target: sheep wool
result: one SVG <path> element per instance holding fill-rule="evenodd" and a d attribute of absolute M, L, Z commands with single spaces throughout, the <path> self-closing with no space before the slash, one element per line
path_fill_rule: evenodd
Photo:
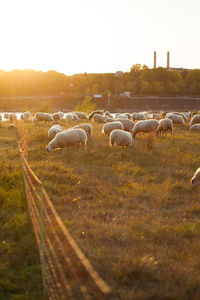
<path fill-rule="evenodd" d="M 138 121 L 135 125 L 132 131 L 132 136 L 135 137 L 137 133 L 144 132 L 142 133 L 147 133 L 154 132 L 152 133 L 156 134 L 156 130 L 158 126 L 158 121 L 154 119 L 151 119 L 143 121 Z"/>
<path fill-rule="evenodd" d="M 111 122 L 104 124 L 102 131 L 102 133 L 106 135 L 110 135 L 111 131 L 113 131 L 115 129 L 119 129 L 124 130 L 124 128 L 123 124 L 119 121 L 114 121 L 116 122 Z"/>
<path fill-rule="evenodd" d="M 132 143 L 132 137 L 130 133 L 119 129 L 116 129 L 112 131 L 109 138 L 110 146 L 114 146 L 112 145 L 127 147 L 131 145 Z"/>
<path fill-rule="evenodd" d="M 64 131 L 57 134 L 53 140 L 47 145 L 46 149 L 47 151 L 51 151 L 58 148 L 64 148 L 68 146 L 73 145 L 73 146 L 81 144 L 84 146 L 86 146 L 87 140 L 87 136 L 84 130 L 82 129 L 73 129 L 65 131 Z"/>

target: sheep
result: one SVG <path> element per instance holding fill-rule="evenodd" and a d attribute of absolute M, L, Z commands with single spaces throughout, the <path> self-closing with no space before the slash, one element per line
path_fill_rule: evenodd
<path fill-rule="evenodd" d="M 53 140 L 47 145 L 46 149 L 47 151 L 51 151 L 58 148 L 64 148 L 70 145 L 77 145 L 81 144 L 85 147 L 86 147 L 87 139 L 87 135 L 83 129 L 71 129 L 69 130 L 68 130 L 58 133 L 57 134 Z"/>
<path fill-rule="evenodd" d="M 118 118 L 123 119 L 128 119 L 128 116 L 125 114 L 116 114 L 115 119 L 120 119 Z"/>
<path fill-rule="evenodd" d="M 173 114 L 182 116 L 185 122 L 188 122 L 189 121 L 187 117 L 186 117 L 184 113 L 176 112 L 171 113 Z"/>
<path fill-rule="evenodd" d="M 173 130 L 173 123 L 171 119 L 162 119 L 158 121 L 158 126 L 156 131 L 156 135 L 164 133 L 167 133 L 168 129 L 171 133 L 172 136 Z"/>
<path fill-rule="evenodd" d="M 55 137 L 57 133 L 64 131 L 63 130 L 61 126 L 57 124 L 57 125 L 52 126 L 49 130 L 48 132 L 48 136 L 51 140 Z"/>
<path fill-rule="evenodd" d="M 104 123 L 105 121 L 108 117 L 104 115 L 96 114 L 95 114 L 93 118 L 94 122 L 99 123 Z"/>
<path fill-rule="evenodd" d="M 145 116 L 145 119 L 150 119 L 150 116 L 148 112 L 146 111 L 142 112 L 139 112 Z"/>
<path fill-rule="evenodd" d="M 184 121 L 183 117 L 179 115 L 176 115 L 172 113 L 168 113 L 165 118 L 167 119 L 167 118 L 172 120 L 173 124 L 184 125 L 185 122 Z"/>
<path fill-rule="evenodd" d="M 4 119 L 7 120 L 9 119 L 9 113 L 4 113 Z"/>
<path fill-rule="evenodd" d="M 158 113 L 154 113 L 152 117 L 154 119 L 155 119 L 159 121 L 160 119 L 160 115 Z"/>
<path fill-rule="evenodd" d="M 9 116 L 9 121 L 12 122 L 18 118 L 16 116 L 15 113 L 10 113 Z"/>
<path fill-rule="evenodd" d="M 55 113 L 53 114 L 52 115 L 52 116 L 55 122 L 60 121 L 61 118 L 59 113 Z"/>
<path fill-rule="evenodd" d="M 128 119 L 117 119 L 123 124 L 124 128 L 124 131 L 128 131 L 128 132 L 132 133 L 133 128 L 135 125 L 136 124 L 132 121 Z"/>
<path fill-rule="evenodd" d="M 148 133 L 153 132 L 156 136 L 156 130 L 158 126 L 158 121 L 153 119 L 149 119 L 149 120 L 142 121 L 138 121 L 135 125 L 132 131 L 132 136 L 135 137 L 137 133 L 143 132 L 144 133 Z"/>
<path fill-rule="evenodd" d="M 103 114 L 110 118 L 114 118 L 113 117 L 109 111 L 107 111 Z"/>
<path fill-rule="evenodd" d="M 104 114 L 104 111 L 102 110 L 95 110 L 97 111 L 93 111 L 92 114 L 91 112 L 88 118 L 90 120 L 95 114 L 102 115 Z"/>
<path fill-rule="evenodd" d="M 190 111 L 186 111 L 185 113 L 184 111 L 184 114 L 188 119 L 191 118 L 192 115 Z"/>
<path fill-rule="evenodd" d="M 190 181 L 191 187 L 192 189 L 196 189 L 200 184 L 200 168 L 198 168 L 194 174 L 194 175 L 191 179 L 191 183 Z"/>
<path fill-rule="evenodd" d="M 190 127 L 195 124 L 199 124 L 200 122 L 200 114 L 196 114 L 198 115 L 194 115 L 190 122 Z"/>
<path fill-rule="evenodd" d="M 102 133 L 106 135 L 110 135 L 110 132 L 115 129 L 119 129 L 124 130 L 124 128 L 123 124 L 119 121 L 114 121 L 116 122 L 111 122 L 104 124 L 102 131 Z"/>
<path fill-rule="evenodd" d="M 60 115 L 60 119 L 62 119 L 64 117 L 64 113 L 61 111 L 56 112 Z"/>
<path fill-rule="evenodd" d="M 74 112 L 78 117 L 80 120 L 86 119 L 87 120 L 88 120 L 88 116 L 83 112 L 77 112 L 79 111 L 75 112 Z"/>
<path fill-rule="evenodd" d="M 200 124 L 196 124 L 192 125 L 189 129 L 191 131 L 193 131 L 200 132 Z"/>
<path fill-rule="evenodd" d="M 146 120 L 145 115 L 142 113 L 132 113 L 131 117 L 133 121 L 138 120 Z"/>
<path fill-rule="evenodd" d="M 132 143 L 132 137 L 130 133 L 119 129 L 114 129 L 110 134 L 109 140 L 110 146 L 116 145 L 117 146 L 129 147 Z"/>
<path fill-rule="evenodd" d="M 25 121 L 29 119 L 30 117 L 31 119 L 31 113 L 28 111 L 27 111 L 20 116 L 22 117 L 23 115 L 23 120 L 25 120 Z"/>
<path fill-rule="evenodd" d="M 116 120 L 116 119 L 108 117 L 106 117 L 108 118 L 103 121 L 106 123 L 111 122 L 115 122 Z"/>
<path fill-rule="evenodd" d="M 74 129 L 79 128 L 83 129 L 86 133 L 89 138 L 92 134 L 92 125 L 88 123 L 82 123 L 84 124 L 76 125 L 73 127 Z"/>
<path fill-rule="evenodd" d="M 73 119 L 71 120 L 75 121 L 80 122 L 80 119 L 76 113 L 72 112 L 71 112 Z"/>
<path fill-rule="evenodd" d="M 53 118 L 49 113 L 37 112 L 34 116 L 33 121 L 35 124 L 39 121 L 50 122 L 56 123 L 55 122 Z"/>

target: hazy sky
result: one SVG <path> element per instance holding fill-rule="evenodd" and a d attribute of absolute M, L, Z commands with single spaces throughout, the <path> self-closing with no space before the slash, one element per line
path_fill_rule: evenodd
<path fill-rule="evenodd" d="M 157 50 L 157 66 L 166 67 L 166 52 L 170 50 L 170 67 L 200 68 L 200 0 L 0 0 L 0 69 L 8 70 L 17 69 L 55 70 L 70 75 L 76 73 L 114 72 L 118 70 L 128 71 L 133 64 L 140 63 L 153 67 L 153 52 Z"/>

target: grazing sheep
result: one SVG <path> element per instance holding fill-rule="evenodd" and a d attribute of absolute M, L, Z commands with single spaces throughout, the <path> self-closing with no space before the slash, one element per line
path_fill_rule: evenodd
<path fill-rule="evenodd" d="M 48 136 L 51 140 L 52 139 L 56 136 L 56 134 L 63 131 L 62 127 L 59 125 L 55 125 L 51 127 L 48 132 Z"/>
<path fill-rule="evenodd" d="M 194 115 L 193 118 L 192 118 L 190 123 L 190 127 L 195 124 L 199 124 L 200 122 L 200 114 L 196 114 L 198 115 Z"/>
<path fill-rule="evenodd" d="M 173 130 L 173 123 L 171 119 L 162 119 L 158 121 L 158 126 L 156 132 L 157 136 L 158 134 L 167 133 L 168 129 L 171 133 L 172 136 Z"/>
<path fill-rule="evenodd" d="M 132 143 L 132 137 L 130 133 L 119 129 L 116 129 L 112 131 L 109 138 L 110 146 L 114 146 L 112 145 L 127 147 L 131 145 Z"/>
<path fill-rule="evenodd" d="M 59 113 L 55 113 L 53 114 L 52 115 L 52 116 L 55 122 L 60 121 L 61 118 Z"/>
<path fill-rule="evenodd" d="M 131 118 L 134 120 L 132 121 L 139 120 L 146 120 L 145 115 L 142 113 L 132 113 Z"/>
<path fill-rule="evenodd" d="M 138 121 L 135 125 L 132 132 L 132 136 L 135 137 L 137 133 L 143 132 L 144 133 L 148 133 L 153 132 L 156 136 L 156 130 L 158 126 L 158 121 L 153 119 L 149 119 L 149 120 L 142 121 Z"/>
<path fill-rule="evenodd" d="M 70 123 L 73 119 L 73 115 L 70 113 L 66 113 L 65 117 L 66 121 Z"/>
<path fill-rule="evenodd" d="M 114 118 L 113 117 L 109 111 L 107 111 L 103 114 L 110 118 Z"/>
<path fill-rule="evenodd" d="M 64 113 L 60 111 L 56 112 L 60 115 L 60 119 L 62 119 L 64 117 Z"/>
<path fill-rule="evenodd" d="M 190 111 L 187 111 L 183 113 L 185 114 L 185 115 L 188 119 L 191 118 L 192 114 Z"/>
<path fill-rule="evenodd" d="M 192 189 L 196 189 L 200 184 L 200 168 L 198 168 L 194 174 L 194 176 L 192 178 L 190 184 L 191 182 L 191 187 Z"/>
<path fill-rule="evenodd" d="M 185 122 L 189 122 L 188 118 L 186 117 L 184 113 L 176 112 L 171 113 L 173 114 L 182 116 Z"/>
<path fill-rule="evenodd" d="M 92 134 L 92 125 L 88 123 L 82 123 L 84 124 L 76 125 L 73 127 L 74 129 L 79 128 L 83 129 L 86 133 L 89 138 Z"/>
<path fill-rule="evenodd" d="M 107 117 L 108 118 L 104 120 L 105 123 L 112 122 L 116 122 L 114 121 L 118 120 L 113 118 Z"/>
<path fill-rule="evenodd" d="M 106 135 L 110 135 L 110 132 L 115 129 L 119 129 L 124 130 L 124 128 L 123 124 L 119 121 L 114 121 L 116 122 L 111 122 L 104 124 L 102 131 L 102 133 Z"/>
<path fill-rule="evenodd" d="M 27 111 L 21 115 L 21 119 L 23 115 L 23 120 L 25 121 L 29 119 L 30 117 L 31 119 L 31 113 L 28 111 Z"/>
<path fill-rule="evenodd" d="M 116 114 L 115 119 L 128 119 L 128 116 L 125 114 Z"/>
<path fill-rule="evenodd" d="M 95 110 L 97 111 L 93 111 L 92 114 L 91 112 L 88 118 L 90 120 L 95 114 L 102 115 L 104 114 L 104 111 L 102 110 Z"/>
<path fill-rule="evenodd" d="M 50 122 L 56 123 L 55 122 L 53 118 L 49 113 L 37 112 L 34 116 L 33 121 L 35 124 L 39 121 Z"/>
<path fill-rule="evenodd" d="M 142 112 L 139 112 L 145 116 L 145 119 L 150 119 L 150 116 L 148 112 L 146 111 Z"/>
<path fill-rule="evenodd" d="M 68 130 L 58 133 L 57 134 L 53 140 L 47 145 L 46 149 L 47 151 L 51 151 L 58 148 L 64 148 L 70 145 L 77 145 L 81 144 L 86 147 L 87 139 L 87 135 L 83 129 L 72 129 Z"/>
<path fill-rule="evenodd" d="M 159 122 L 160 118 L 160 115 L 155 113 L 154 113 L 152 117 L 154 119 L 158 120 Z"/>
<path fill-rule="evenodd" d="M 85 113 L 81 112 L 76 111 L 78 112 L 74 112 L 78 117 L 80 120 L 81 120 L 85 119 L 88 120 L 88 117 Z"/>
<path fill-rule="evenodd" d="M 9 121 L 12 122 L 18 118 L 16 116 L 15 113 L 10 113 L 9 116 Z"/>
<path fill-rule="evenodd" d="M 9 113 L 4 113 L 4 119 L 8 120 L 9 118 Z"/>
<path fill-rule="evenodd" d="M 173 124 L 184 125 L 185 122 L 184 121 L 183 117 L 179 115 L 171 114 L 173 113 L 168 113 L 165 118 L 171 119 L 173 123 Z"/>
<path fill-rule="evenodd" d="M 93 118 L 94 122 L 99 123 L 104 123 L 105 121 L 105 119 L 106 121 L 108 117 L 104 115 L 96 114 L 95 114 Z"/>
<path fill-rule="evenodd" d="M 200 132 L 200 124 L 196 124 L 192 125 L 189 129 L 191 131 L 193 131 Z"/>
<path fill-rule="evenodd" d="M 132 133 L 133 128 L 135 125 L 136 124 L 132 121 L 128 119 L 118 119 L 123 125 L 124 126 L 124 130 L 129 132 Z"/>

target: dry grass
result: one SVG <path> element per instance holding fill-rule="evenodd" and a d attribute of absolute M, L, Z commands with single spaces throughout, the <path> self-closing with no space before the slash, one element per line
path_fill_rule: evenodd
<path fill-rule="evenodd" d="M 200 258 L 199 251 L 200 247 L 199 192 L 191 192 L 189 182 L 194 172 L 200 165 L 200 146 L 198 134 L 189 132 L 188 128 L 175 127 L 174 136 L 160 136 L 155 139 L 139 137 L 133 140 L 133 146 L 129 148 L 109 148 L 108 137 L 102 136 L 101 131 L 102 125 L 94 124 L 94 135 L 89 139 L 87 149 L 70 147 L 63 156 L 61 149 L 48 154 L 45 149 L 49 141 L 47 135 L 48 127 L 36 126 L 25 124 L 28 135 L 28 157 L 31 167 L 43 182 L 56 208 L 67 227 L 95 268 L 110 286 L 120 294 L 123 299 L 200 299 Z"/>

